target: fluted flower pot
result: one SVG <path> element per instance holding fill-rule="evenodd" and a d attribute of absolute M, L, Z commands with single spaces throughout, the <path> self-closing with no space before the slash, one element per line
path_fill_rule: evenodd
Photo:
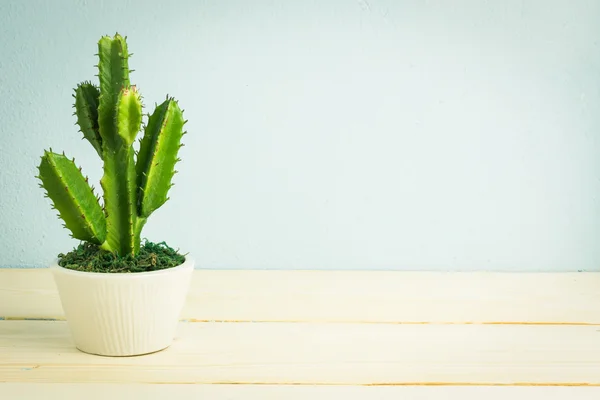
<path fill-rule="evenodd" d="M 76 347 L 84 352 L 104 356 L 133 356 L 155 352 L 167 348 L 173 341 L 180 316 L 188 293 L 195 261 L 186 256 L 185 262 L 179 266 L 150 272 L 122 273 L 106 273 L 84 272 L 60 267 L 56 261 L 51 267 L 69 327 Z"/>

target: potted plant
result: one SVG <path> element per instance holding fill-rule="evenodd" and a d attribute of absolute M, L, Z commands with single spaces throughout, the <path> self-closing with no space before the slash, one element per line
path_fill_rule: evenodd
<path fill-rule="evenodd" d="M 190 257 L 180 254 L 164 243 L 140 242 L 141 231 L 150 215 L 168 200 L 167 196 L 175 170 L 185 122 L 177 101 L 169 97 L 148 116 L 138 151 L 134 151 L 133 144 L 142 124 L 142 105 L 140 93 L 130 82 L 126 39 L 117 33 L 114 37 L 104 36 L 98 42 L 98 66 L 99 88 L 90 82 L 82 82 L 75 90 L 75 113 L 80 130 L 104 163 L 101 183 L 103 194 L 103 206 L 74 160 L 48 150 L 41 158 L 38 177 L 67 229 L 71 231 L 72 237 L 82 241 L 77 248 L 66 254 L 61 253 L 51 267 L 70 330 L 77 348 L 88 353 L 111 356 L 127 356 L 151 353 L 168 347 L 172 342 L 189 287 L 194 263 Z"/>

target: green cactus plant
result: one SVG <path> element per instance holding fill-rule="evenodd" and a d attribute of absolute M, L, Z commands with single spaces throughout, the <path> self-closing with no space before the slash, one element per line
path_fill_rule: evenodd
<path fill-rule="evenodd" d="M 142 126 L 142 103 L 140 93 L 130 82 L 129 55 L 126 39 L 117 33 L 114 37 L 104 36 L 98 42 L 98 66 L 99 88 L 90 82 L 82 82 L 75 90 L 75 113 L 80 130 L 93 147 L 104 163 L 101 185 L 103 192 L 103 206 L 79 168 L 75 164 L 75 160 L 48 150 L 44 151 L 39 167 L 39 178 L 42 186 L 74 238 L 87 242 L 118 256 L 137 255 L 140 249 L 140 236 L 147 219 L 153 212 L 167 201 L 167 195 L 175 172 L 174 167 L 179 160 L 178 156 L 185 122 L 177 101 L 169 97 L 149 115 L 140 144 L 139 152 L 135 155 L 133 143 Z"/>

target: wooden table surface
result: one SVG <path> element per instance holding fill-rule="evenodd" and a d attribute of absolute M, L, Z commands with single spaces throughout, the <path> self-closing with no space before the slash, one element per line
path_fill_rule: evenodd
<path fill-rule="evenodd" d="M 576 399 L 600 399 L 600 273 L 471 273 L 275 271 L 196 271 L 175 343 L 167 350 L 146 356 L 118 358 L 92 356 L 74 349 L 52 277 L 47 269 L 0 269 L 0 399 L 70 398 L 103 399 L 108 397 L 149 399 L 182 398 L 237 399 L 497 399 L 513 398 Z"/>

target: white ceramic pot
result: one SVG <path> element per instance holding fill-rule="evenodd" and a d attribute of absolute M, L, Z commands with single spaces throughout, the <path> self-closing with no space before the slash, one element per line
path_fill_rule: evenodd
<path fill-rule="evenodd" d="M 172 343 L 178 323 L 189 289 L 194 262 L 188 257 L 182 265 L 172 268 L 157 271 L 137 273 L 99 273 L 83 272 L 60 267 L 57 262 L 51 267 L 69 327 L 76 345 L 83 352 L 107 356 L 128 356 L 146 354 L 164 349 Z"/>

